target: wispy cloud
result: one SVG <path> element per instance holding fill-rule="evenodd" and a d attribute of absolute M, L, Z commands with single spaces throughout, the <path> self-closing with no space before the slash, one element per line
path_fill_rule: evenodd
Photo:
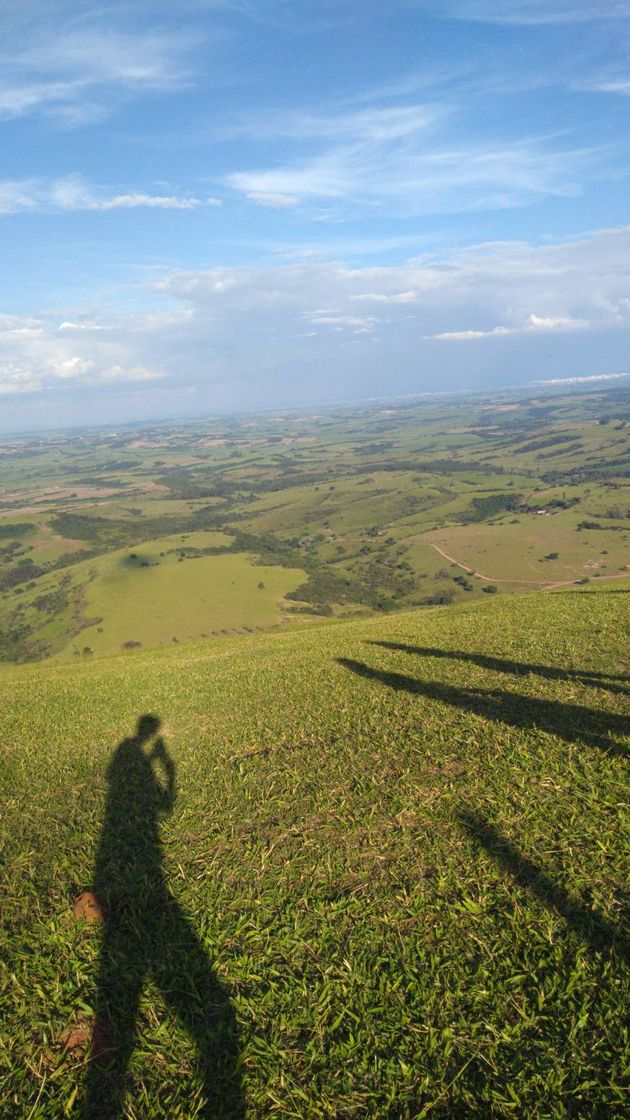
<path fill-rule="evenodd" d="M 302 113 L 281 115 L 277 121 L 252 121 L 250 127 L 266 127 L 268 135 L 296 141 L 296 156 L 274 161 L 273 166 L 235 172 L 227 176 L 227 186 L 255 202 L 274 199 L 283 205 L 332 203 L 338 210 L 345 205 L 366 209 L 387 208 L 389 213 L 404 215 L 474 211 L 526 205 L 545 195 L 569 195 L 578 192 L 580 181 L 603 151 L 572 146 L 556 134 L 505 140 L 456 141 L 445 126 L 453 111 L 445 106 L 410 105 L 310 117 Z M 305 144 L 317 150 L 306 157 L 298 153 Z"/>
<path fill-rule="evenodd" d="M 419 252 L 425 246 L 434 242 L 436 236 L 432 233 L 383 236 L 371 236 L 367 232 L 365 236 L 339 237 L 326 241 L 321 236 L 309 243 L 283 243 L 270 246 L 274 255 L 280 259 L 289 261 L 328 260 L 345 261 L 366 257 L 377 258 L 383 254 L 405 251 L 406 255 Z"/>
<path fill-rule="evenodd" d="M 187 85 L 192 75 L 187 56 L 198 40 L 182 32 L 165 33 L 153 31 L 118 31 L 96 25 L 87 30 L 68 29 L 51 31 L 21 50 L 0 53 L 3 77 L 0 83 L 0 117 L 13 118 L 41 112 L 63 124 L 76 125 L 102 116 L 110 103 L 127 94 L 178 89 Z"/>
<path fill-rule="evenodd" d="M 590 78 L 582 79 L 575 83 L 575 88 L 586 91 L 616 94 L 630 96 L 630 76 L 628 73 L 612 75 L 614 74 L 603 75 L 601 73 Z"/>
<path fill-rule="evenodd" d="M 260 137 L 302 140 L 306 138 L 356 142 L 375 142 L 396 140 L 415 134 L 428 128 L 446 115 L 446 107 L 418 104 L 405 104 L 396 106 L 375 106 L 359 110 L 317 113 L 284 110 L 255 114 L 247 121 L 236 127 L 236 131 L 253 132 Z"/>
<path fill-rule="evenodd" d="M 193 196 L 163 195 L 135 191 L 117 194 L 108 193 L 105 188 L 93 188 L 81 176 L 68 176 L 55 180 L 48 181 L 35 179 L 0 182 L 0 215 L 28 211 L 70 212 L 75 211 L 110 211 L 124 209 L 145 208 L 167 210 L 193 210 L 203 205 L 216 206 L 221 205 L 221 200 L 213 198 L 202 200 Z"/>

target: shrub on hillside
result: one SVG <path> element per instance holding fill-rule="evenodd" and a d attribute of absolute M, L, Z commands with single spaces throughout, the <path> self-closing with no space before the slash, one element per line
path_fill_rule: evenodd
<path fill-rule="evenodd" d="M 452 591 L 448 590 L 441 590 L 427 596 L 420 600 L 420 605 L 451 605 L 454 599 L 454 595 Z"/>

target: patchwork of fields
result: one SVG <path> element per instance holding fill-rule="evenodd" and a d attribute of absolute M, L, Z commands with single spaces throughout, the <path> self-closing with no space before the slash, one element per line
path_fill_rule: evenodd
<path fill-rule="evenodd" d="M 17 439 L 3 447 L 0 499 L 0 660 L 23 661 L 52 656 L 95 656 L 117 652 L 131 642 L 145 646 L 280 625 L 300 625 L 317 618 L 389 613 L 407 607 L 450 603 L 586 580 L 617 580 L 630 568 L 630 424 L 627 389 L 619 382 L 614 387 L 529 394 L 526 390 L 489 396 L 398 402 L 368 407 L 279 414 Z"/>

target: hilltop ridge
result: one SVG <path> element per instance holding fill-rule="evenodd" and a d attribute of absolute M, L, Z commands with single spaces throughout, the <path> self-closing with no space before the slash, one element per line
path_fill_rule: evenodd
<path fill-rule="evenodd" d="M 623 662 L 625 600 L 630 582 L 496 599 L 284 632 L 214 640 L 83 661 L 14 667 L 0 676 L 0 722 L 6 809 L 3 825 L 6 963 L 1 988 L 10 1045 L 0 1057 L 0 1094 L 18 1117 L 79 1115 L 91 1027 L 104 993 L 97 966 L 101 928 L 72 918 L 72 899 L 102 877 L 102 852 L 117 744 L 136 751 L 138 719 L 151 713 L 174 773 L 174 800 L 161 825 L 160 878 L 182 917 L 175 925 L 161 922 L 156 951 L 163 962 L 189 959 L 182 928 L 196 939 L 197 965 L 188 973 L 189 1003 L 210 982 L 222 1009 L 213 1036 L 223 1060 L 211 1083 L 175 1008 L 152 982 L 145 986 L 126 1085 L 149 1118 L 203 1116 L 211 1090 L 217 1115 L 338 1117 L 569 1116 L 621 1116 L 621 1069 L 628 944 L 623 931 L 624 844 L 621 830 L 630 687 Z M 151 930 L 151 896 L 132 902 L 137 929 Z M 77 1028 L 84 1043 L 67 1050 L 68 1030 Z"/>

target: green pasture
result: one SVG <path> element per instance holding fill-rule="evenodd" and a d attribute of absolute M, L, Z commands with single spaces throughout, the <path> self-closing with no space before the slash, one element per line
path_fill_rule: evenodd
<path fill-rule="evenodd" d="M 117 550 L 51 572 L 7 592 L 0 598 L 0 629 L 27 625 L 36 648 L 66 659 L 88 650 L 87 657 L 119 652 L 126 642 L 137 642 L 143 646 L 186 641 L 207 635 L 273 626 L 289 618 L 283 610 L 283 597 L 306 581 L 303 570 L 257 564 L 248 554 L 200 555 L 201 550 L 228 546 L 232 538 L 219 532 L 190 532 L 156 539 L 147 544 Z M 68 547 L 82 549 L 86 542 L 67 542 Z M 34 550 L 27 554 L 39 564 L 41 554 Z"/>
<path fill-rule="evenodd" d="M 196 502 L 183 499 L 174 499 L 161 493 L 155 494 L 138 493 L 134 494 L 123 494 L 118 498 L 99 503 L 93 510 L 100 517 L 114 520 L 120 518 L 132 520 L 136 518 L 149 517 L 185 517 L 201 505 L 213 504 L 211 499 Z"/>
<path fill-rule="evenodd" d="M 624 619 L 628 582 L 508 598 L 295 631 L 205 641 L 95 660 L 14 667 L 0 674 L 2 904 L 0 1113 L 15 1120 L 99 1117 L 348 1120 L 621 1118 L 626 1113 L 628 940 L 622 924 L 628 848 L 626 758 L 630 729 Z M 90 923 L 74 914 L 74 900 L 87 888 L 97 892 L 106 920 Z"/>
<path fill-rule="evenodd" d="M 151 646 L 174 641 L 187 641 L 212 633 L 237 631 L 246 627 L 269 627 L 282 621 L 281 605 L 284 594 L 295 589 L 306 579 L 303 571 L 256 564 L 248 555 L 230 553 L 225 555 L 188 557 L 188 550 L 216 547 L 229 543 L 229 538 L 220 533 L 191 533 L 156 540 L 133 549 L 117 550 L 89 566 L 83 589 L 82 612 L 85 619 L 99 618 L 98 622 L 83 628 L 80 633 L 61 653 L 62 657 L 72 656 L 74 649 L 89 647 L 95 655 L 116 653 L 129 641 Z"/>
<path fill-rule="evenodd" d="M 602 575 L 616 575 L 630 563 L 630 533 L 607 528 L 600 530 L 577 530 L 577 525 L 585 516 L 579 511 L 571 510 L 552 515 L 520 514 L 502 516 L 499 524 L 476 524 L 453 526 L 423 534 L 421 541 L 425 544 L 435 544 L 464 565 L 498 580 L 527 580 L 545 582 L 571 580 Z M 558 552 L 557 559 L 544 560 L 548 554 Z"/>

